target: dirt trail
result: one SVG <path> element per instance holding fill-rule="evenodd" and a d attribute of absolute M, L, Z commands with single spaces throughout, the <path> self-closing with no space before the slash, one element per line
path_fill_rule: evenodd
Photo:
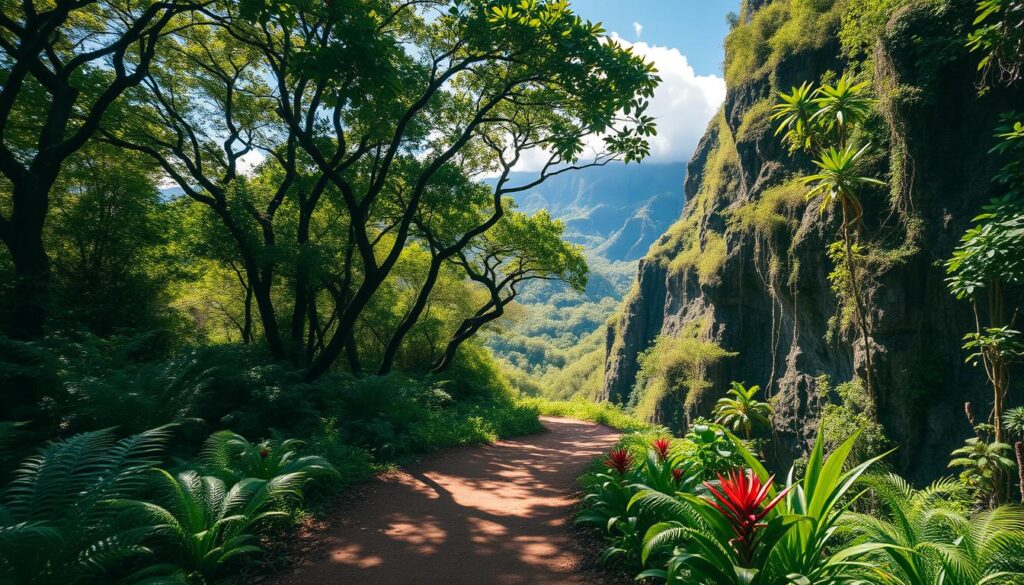
<path fill-rule="evenodd" d="M 542 417 L 548 432 L 484 447 L 452 449 L 430 457 L 412 469 L 388 480 L 352 509 L 341 511 L 323 536 L 327 554 L 275 580 L 280 585 L 407 585 L 526 585 L 587 583 L 578 548 L 574 544 L 568 509 L 578 476 L 592 459 L 614 443 L 619 433 L 605 427 L 579 421 Z"/>

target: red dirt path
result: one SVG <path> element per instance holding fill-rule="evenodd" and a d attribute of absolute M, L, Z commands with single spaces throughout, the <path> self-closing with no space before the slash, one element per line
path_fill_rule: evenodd
<path fill-rule="evenodd" d="M 328 554 L 276 579 L 278 585 L 470 585 L 533 585 L 586 583 L 584 563 L 574 539 L 568 511 L 577 478 L 592 459 L 615 443 L 618 433 L 606 427 L 579 421 L 542 417 L 548 432 L 483 447 L 454 449 L 432 456 L 412 469 L 384 482 L 378 489 L 354 507 L 329 520 L 330 527 L 322 537 Z"/>

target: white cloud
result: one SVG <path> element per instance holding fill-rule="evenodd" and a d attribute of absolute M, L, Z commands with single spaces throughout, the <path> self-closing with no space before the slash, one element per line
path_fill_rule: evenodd
<path fill-rule="evenodd" d="M 648 44 L 644 42 L 628 43 L 616 33 L 612 33 L 611 38 L 632 50 L 654 64 L 662 81 L 657 89 L 648 109 L 648 114 L 657 118 L 658 135 L 651 140 L 651 153 L 650 162 L 675 162 L 688 160 L 711 119 L 724 101 L 726 90 L 724 79 L 715 75 L 698 76 L 685 56 L 678 49 Z"/>
<path fill-rule="evenodd" d="M 653 45 L 641 42 L 630 43 L 613 31 L 610 38 L 635 52 L 654 64 L 662 81 L 651 100 L 647 113 L 657 119 L 657 136 L 650 139 L 651 155 L 644 161 L 654 163 L 684 162 L 689 160 L 708 124 L 724 100 L 726 91 L 724 79 L 715 75 L 698 76 L 685 56 L 678 49 Z M 515 170 L 524 171 L 538 171 L 548 159 L 548 155 L 540 151 L 524 152 Z M 598 150 L 601 144 L 600 140 L 595 139 L 588 142 L 592 150 Z M 643 28 L 637 23 L 634 28 Z"/>
<path fill-rule="evenodd" d="M 641 39 L 641 35 L 644 28 L 642 24 L 638 22 L 633 22 L 633 26 L 637 40 Z"/>

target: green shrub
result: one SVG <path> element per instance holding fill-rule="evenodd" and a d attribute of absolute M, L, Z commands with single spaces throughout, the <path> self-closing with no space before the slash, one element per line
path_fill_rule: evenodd
<path fill-rule="evenodd" d="M 539 415 L 570 418 L 599 423 L 623 431 L 647 431 L 660 428 L 655 425 L 639 420 L 620 406 L 605 402 L 593 402 L 581 397 L 576 397 L 570 400 L 560 401 L 549 400 L 538 398 L 522 398 L 520 403 L 537 411 Z"/>

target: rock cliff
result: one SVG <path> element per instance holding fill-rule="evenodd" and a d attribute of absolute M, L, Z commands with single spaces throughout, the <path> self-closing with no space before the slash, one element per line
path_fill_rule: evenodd
<path fill-rule="evenodd" d="M 885 178 L 888 186 L 864 194 L 865 232 L 878 244 L 870 300 L 879 421 L 900 449 L 894 463 L 915 478 L 931 477 L 946 464 L 949 452 L 971 433 L 963 414 L 964 401 L 987 406 L 990 393 L 983 372 L 964 363 L 960 337 L 973 326 L 968 308 L 948 295 L 942 264 L 979 208 L 996 193 L 990 180 L 1000 163 L 988 154 L 999 114 L 1023 103 L 1020 92 L 994 93 L 979 99 L 975 89 L 976 59 L 963 47 L 975 3 L 956 1 L 911 2 L 889 13 L 860 57 L 839 43 L 840 17 L 827 18 L 832 3 L 819 1 L 821 40 L 781 53 L 771 31 L 733 31 L 756 39 L 741 50 L 765 56 L 759 71 L 730 76 L 730 66 L 740 50 L 727 43 L 726 74 L 729 85 L 726 101 L 689 163 L 685 190 L 687 202 L 681 218 L 652 248 L 640 264 L 634 287 L 608 329 L 604 393 L 615 402 L 636 401 L 638 356 L 661 335 L 678 336 L 687 328 L 737 354 L 704 371 L 711 388 L 681 405 L 677 396 L 665 396 L 654 417 L 678 429 L 699 416 L 707 416 L 732 379 L 762 386 L 775 403 L 775 434 L 779 460 L 792 460 L 814 435 L 823 403 L 836 398 L 822 391 L 824 376 L 834 385 L 864 374 L 864 358 L 849 327 L 836 314 L 842 309 L 827 277 L 834 268 L 825 251 L 836 238 L 838 222 L 802 201 L 806 189 L 792 178 L 811 169 L 807 158 L 791 157 L 775 134 L 769 114 L 778 92 L 833 72 L 856 71 L 871 81 L 878 101 L 867 136 L 883 153 L 871 162 L 872 174 Z M 758 10 L 797 11 L 780 1 L 749 3 L 738 27 L 763 27 Z"/>

